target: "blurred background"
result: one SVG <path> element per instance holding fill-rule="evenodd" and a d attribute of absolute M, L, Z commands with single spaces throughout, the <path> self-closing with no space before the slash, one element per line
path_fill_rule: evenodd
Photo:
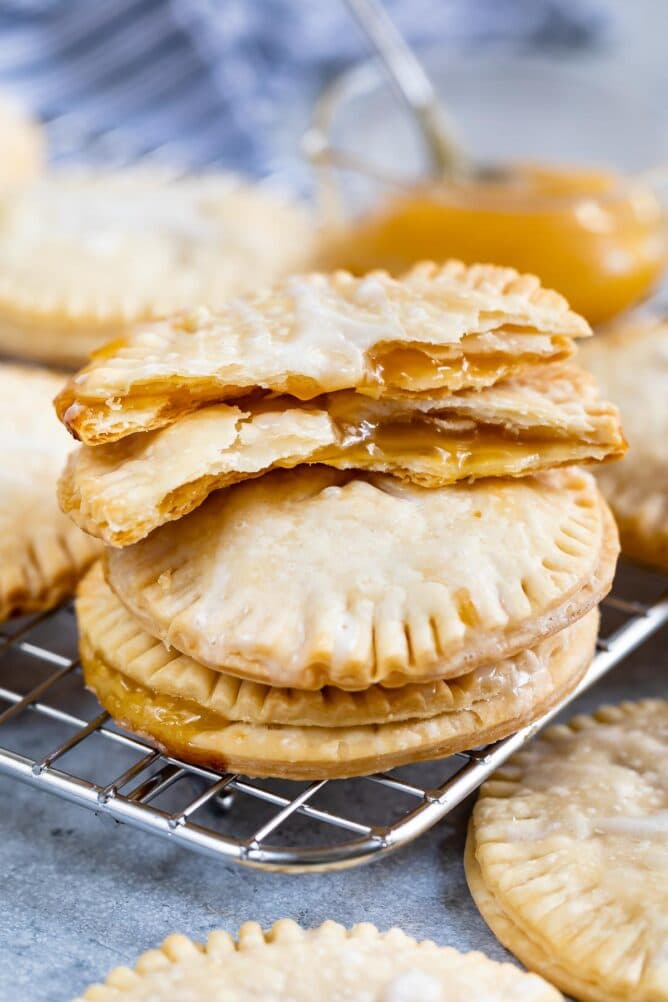
<path fill-rule="evenodd" d="M 271 174 L 304 191 L 312 180 L 299 152 L 299 142 L 317 96 L 344 68 L 368 55 L 368 46 L 341 0 L 310 3 L 305 0 L 109 0 L 104 4 L 81 0 L 1 0 L 0 5 L 0 88 L 11 92 L 48 123 L 52 154 L 58 160 L 82 156 L 107 160 L 159 148 L 163 156 L 196 166 L 216 162 L 261 176 Z M 577 82 L 587 109 L 580 109 L 572 87 L 551 82 L 559 122 L 544 125 L 554 138 L 566 126 L 561 143 L 584 139 L 583 119 L 603 133 L 622 166 L 643 164 L 666 154 L 666 67 L 664 44 L 668 22 L 668 5 L 657 0 L 410 0 L 386 0 L 399 27 L 420 50 L 438 48 L 429 65 L 445 71 L 452 60 L 473 57 L 478 68 L 473 80 L 468 78 L 468 113 L 477 108 L 485 121 L 494 102 L 498 74 L 487 77 L 478 67 L 487 54 L 523 61 L 528 55 L 571 66 L 584 75 Z M 517 115 L 545 108 L 546 84 L 533 91 L 507 83 L 495 137 L 502 136 L 510 100 L 517 99 Z M 632 140 L 614 120 L 633 130 Z M 569 115 L 579 126 L 567 128 Z M 587 80 L 596 94 L 586 94 Z"/>
<path fill-rule="evenodd" d="M 384 7 L 424 62 L 458 143 L 473 165 L 511 165 L 503 183 L 481 184 L 475 171 L 436 175 L 419 124 L 397 94 L 345 0 L 111 0 L 103 5 L 85 0 L 0 0 L 0 95 L 11 95 L 44 126 L 48 161 L 59 166 L 82 162 L 107 169 L 145 161 L 187 170 L 222 168 L 267 181 L 311 202 L 319 249 L 306 266 L 366 271 L 379 266 L 398 274 L 419 258 L 485 260 L 537 273 L 546 284 L 559 289 L 594 325 L 612 318 L 657 290 L 668 259 L 664 207 L 668 181 L 668 76 L 663 43 L 668 27 L 668 4 L 655 0 L 387 0 Z"/>

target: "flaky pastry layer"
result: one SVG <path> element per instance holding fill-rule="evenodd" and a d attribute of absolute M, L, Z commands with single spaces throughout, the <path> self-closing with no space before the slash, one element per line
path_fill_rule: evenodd
<path fill-rule="evenodd" d="M 574 689 L 593 657 L 598 624 L 598 613 L 594 609 L 581 620 L 566 628 L 557 640 L 549 638 L 536 649 L 494 666 L 499 689 L 490 684 L 486 695 L 475 699 L 476 682 L 464 682 L 465 697 L 459 696 L 457 680 L 450 687 L 455 696 L 452 708 L 423 717 L 392 719 L 391 709 L 395 703 L 400 711 L 412 697 L 404 697 L 400 690 L 385 690 L 383 696 L 391 711 L 387 720 L 374 723 L 326 724 L 327 704 L 316 725 L 234 722 L 211 708 L 215 703 L 214 687 L 224 690 L 209 668 L 212 695 L 200 704 L 190 686 L 196 673 L 172 672 L 170 678 L 155 673 L 147 684 L 135 681 L 136 670 L 129 671 L 117 655 L 109 659 L 115 667 L 95 653 L 87 635 L 82 636 L 81 657 L 85 681 L 117 722 L 155 743 L 165 754 L 221 771 L 298 780 L 347 777 L 366 775 L 418 761 L 439 758 L 501 739 L 538 718 Z M 347 693 L 362 719 L 366 710 L 373 706 L 378 694 Z M 331 688 L 322 694 L 302 693 L 299 697 L 307 715 L 332 694 Z M 291 694 L 275 690 L 272 706 L 285 713 Z M 530 673 L 521 685 L 512 686 L 524 671 Z M 334 698 L 334 710 L 342 700 Z"/>
<path fill-rule="evenodd" d="M 204 403 L 226 402 L 258 388 L 306 400 L 328 392 L 352 388 L 374 396 L 424 396 L 489 385 L 538 363 L 565 359 L 573 350 L 573 339 L 590 333 L 588 325 L 555 293 L 542 289 L 537 279 L 505 268 L 450 262 L 443 266 L 419 265 L 399 282 L 381 271 L 358 279 L 344 272 L 292 276 L 272 288 L 229 301 L 217 314 L 204 309 L 136 329 L 128 336 L 96 353 L 88 366 L 72 379 L 56 400 L 58 414 L 73 434 L 88 444 L 99 444 L 165 425 Z"/>
<path fill-rule="evenodd" d="M 559 466 L 600 461 L 622 455 L 625 445 L 615 408 L 599 399 L 594 381 L 575 366 L 550 366 L 477 391 L 465 391 L 437 401 L 375 400 L 346 390 L 301 405 L 292 398 L 279 397 L 203 407 L 162 429 L 96 447 L 82 446 L 73 453 L 58 486 L 61 506 L 81 528 L 117 547 L 137 542 L 163 523 L 180 518 L 200 505 L 212 491 L 260 475 L 275 467 L 290 468 L 303 463 L 323 463 L 342 470 L 352 468 L 383 472 L 431 488 L 471 479 L 520 476 Z"/>

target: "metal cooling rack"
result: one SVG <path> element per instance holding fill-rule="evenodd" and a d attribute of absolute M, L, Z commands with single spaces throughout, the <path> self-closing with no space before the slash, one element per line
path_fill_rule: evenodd
<path fill-rule="evenodd" d="M 541 727 L 668 621 L 668 581 L 653 577 L 657 598 L 646 601 L 625 597 L 621 586 L 604 604 L 602 637 L 593 664 L 573 694 L 541 719 L 500 742 L 436 762 L 415 765 L 360 779 L 303 783 L 250 780 L 240 775 L 223 775 L 161 755 L 142 740 L 119 729 L 83 687 L 76 652 L 76 629 L 71 606 L 9 626 L 0 635 L 0 707 L 9 704 L 0 714 L 0 772 L 99 813 L 220 859 L 263 869 L 295 872 L 349 867 L 384 855 L 412 841 L 444 818 Z"/>
<path fill-rule="evenodd" d="M 617 580 L 615 594 L 604 601 L 601 637 L 595 659 L 574 693 L 542 718 L 500 742 L 435 762 L 418 764 L 363 778 L 302 783 L 273 780 L 251 780 L 240 775 L 223 775 L 161 755 L 140 738 L 122 731 L 83 686 L 78 660 L 75 621 L 71 605 L 0 628 L 0 772 L 112 819 L 145 830 L 217 859 L 262 869 L 295 872 L 341 869 L 370 861 L 406 845 L 442 820 L 544 725 L 668 621 L 668 579 L 628 569 Z M 179 159 L 168 145 L 160 149 L 134 148 L 122 132 L 90 134 L 72 114 L 46 123 L 53 155 L 59 160 L 75 159 L 116 167 L 138 162 L 173 166 Z"/>

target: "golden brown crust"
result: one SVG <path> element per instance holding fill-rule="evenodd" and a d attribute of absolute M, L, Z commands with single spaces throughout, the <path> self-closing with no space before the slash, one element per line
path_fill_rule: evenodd
<path fill-rule="evenodd" d="M 273 685 L 316 690 L 328 684 L 355 691 L 376 682 L 391 686 L 462 675 L 480 665 L 500 660 L 567 626 L 600 601 L 611 585 L 618 547 L 615 527 L 590 475 L 571 468 L 520 480 L 491 480 L 428 491 L 387 477 L 344 474 L 321 467 L 302 467 L 292 471 L 278 471 L 218 493 L 185 518 L 161 527 L 140 543 L 106 553 L 106 577 L 120 599 L 149 632 L 209 667 Z"/>
<path fill-rule="evenodd" d="M 618 478 L 600 477 L 601 489 L 613 509 L 624 555 L 630 559 L 660 571 L 668 572 L 668 494 L 656 492 L 645 484 L 639 483 L 621 486 Z"/>
<path fill-rule="evenodd" d="M 479 865 L 475 856 L 474 842 L 470 826 L 465 846 L 464 863 L 467 883 L 475 904 L 492 932 L 508 951 L 515 954 L 528 969 L 536 973 L 540 973 L 558 986 L 570 996 L 586 1002 L 625 1002 L 606 993 L 600 994 L 594 985 L 588 985 L 575 974 L 565 969 L 536 942 L 523 935 L 504 912 L 500 908 L 483 881 Z"/>
<path fill-rule="evenodd" d="M 505 661 L 485 666 L 457 679 L 387 689 L 378 685 L 353 693 L 330 687 L 313 691 L 277 688 L 241 680 L 204 666 L 164 645 L 145 631 L 108 587 L 98 562 L 79 584 L 76 606 L 81 648 L 85 663 L 97 661 L 122 674 L 130 682 L 175 699 L 193 700 L 201 709 L 220 718 L 251 724 L 338 727 L 391 723 L 477 709 L 492 701 L 497 719 L 511 719 L 515 710 L 534 701 L 534 694 L 552 688 L 548 665 L 572 657 L 570 652 L 592 650 L 596 631 L 597 614 L 594 610 L 578 623 Z"/>
<path fill-rule="evenodd" d="M 485 919 L 504 944 L 532 969 L 542 972 L 567 992 L 588 1002 L 655 1002 L 668 999 L 668 975 L 665 952 L 665 918 L 668 908 L 668 863 L 664 849 L 668 800 L 661 765 L 668 749 L 668 701 L 656 699 L 603 707 L 592 716 L 578 716 L 567 725 L 555 726 L 504 765 L 482 788 L 469 829 L 466 865 L 470 888 Z"/>
<path fill-rule="evenodd" d="M 346 390 L 303 404 L 285 397 L 203 407 L 164 428 L 95 447 L 82 446 L 72 454 L 58 485 L 60 505 L 82 529 L 117 547 L 139 541 L 164 522 L 176 520 L 199 506 L 212 491 L 262 474 L 273 468 L 292 468 L 301 463 L 324 463 L 339 469 L 355 468 L 381 472 L 430 488 L 486 477 L 522 476 L 558 466 L 600 461 L 622 455 L 625 445 L 615 408 L 601 401 L 592 378 L 574 366 L 548 366 L 484 389 L 432 401 L 376 400 Z"/>
<path fill-rule="evenodd" d="M 454 261 L 441 267 L 419 266 L 400 282 L 379 271 L 358 279 L 344 272 L 292 276 L 272 288 L 230 302 L 216 314 L 205 310 L 136 329 L 129 337 L 102 350 L 63 390 L 56 401 L 58 414 L 74 435 L 89 444 L 99 444 L 167 424 L 204 403 L 227 402 L 258 388 L 306 399 L 342 389 L 360 389 L 375 396 L 422 395 L 490 385 L 537 362 L 561 360 L 573 351 L 572 339 L 590 333 L 586 322 L 570 311 L 562 298 L 541 288 L 536 278 L 489 266 L 465 267 Z"/>
<path fill-rule="evenodd" d="M 296 694 L 302 706 L 291 707 L 291 691 L 269 692 L 269 704 L 260 714 L 247 698 L 245 710 L 266 720 L 258 723 L 246 723 L 226 717 L 225 681 L 218 683 L 218 691 L 195 687 L 192 682 L 205 681 L 212 688 L 218 682 L 210 669 L 206 680 L 197 679 L 197 667 L 182 659 L 165 677 L 160 669 L 152 674 L 129 667 L 122 651 L 108 652 L 104 661 L 86 629 L 80 603 L 77 610 L 82 626 L 80 653 L 86 682 L 117 722 L 153 742 L 168 755 L 221 771 L 296 779 L 337 778 L 369 774 L 409 763 L 441 757 L 503 738 L 539 717 L 571 692 L 592 660 L 599 618 L 595 610 L 557 637 L 543 642 L 536 650 L 479 671 L 481 678 L 451 682 L 452 702 L 447 708 L 420 718 L 407 716 L 413 699 L 399 691 L 344 694 L 338 699 L 330 688 L 325 699 L 312 693 Z M 378 716 L 378 706 L 384 703 L 390 708 L 386 719 L 371 725 L 362 721 Z M 294 717 L 318 721 L 313 727 L 275 721 Z M 338 721 L 357 718 L 359 722 L 341 727 Z M 137 636 L 127 646 L 145 646 Z M 331 722 L 327 725 L 327 710 L 331 699 Z M 418 714 L 421 703 L 413 698 Z M 194 693 L 204 691 L 199 702 Z M 231 712 L 240 714 L 235 703 Z M 460 685 L 465 695 L 458 698 Z"/>
<path fill-rule="evenodd" d="M 623 551 L 631 558 L 668 572 L 668 322 L 655 318 L 626 321 L 596 337 L 583 351 L 582 360 L 598 378 L 605 392 L 620 406 L 630 449 L 622 464 L 600 472 L 600 486 L 611 506 L 619 527 Z"/>
<path fill-rule="evenodd" d="M 57 478 L 71 444 L 52 414 L 51 399 L 61 379 L 57 374 L 10 365 L 0 365 L 0 446 L 2 450 L 0 522 L 0 621 L 12 616 L 41 611 L 57 604 L 74 590 L 77 580 L 100 551 L 99 544 L 83 533 L 59 511 L 55 495 Z"/>

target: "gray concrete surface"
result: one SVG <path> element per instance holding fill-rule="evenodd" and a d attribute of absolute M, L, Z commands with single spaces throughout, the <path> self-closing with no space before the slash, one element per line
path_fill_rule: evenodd
<path fill-rule="evenodd" d="M 394 855 L 361 868 L 331 874 L 294 876 L 259 872 L 200 856 L 152 836 L 92 813 L 0 776 L 0 858 L 2 862 L 2 899 L 0 914 L 0 998 L 6 1002 L 64 1002 L 119 963 L 131 963 L 140 951 L 157 944 L 176 929 L 200 939 L 216 925 L 233 932 L 243 920 L 255 919 L 266 925 L 285 915 L 312 927 L 329 917 L 346 924 L 367 920 L 385 928 L 398 923 L 417 938 L 426 937 L 464 949 L 481 949 L 497 959 L 506 955 L 480 918 L 468 894 L 462 864 L 465 824 L 472 802 L 465 803 L 429 833 Z M 577 710 L 587 710 L 603 702 L 668 693 L 668 631 L 664 630 L 577 702 Z M 26 752 L 36 744 L 35 732 L 17 722 L 12 728 L 9 745 Z M 350 788 L 355 809 L 373 814 L 373 788 L 364 783 L 364 804 L 359 789 Z M 107 746 L 97 748 L 85 766 L 90 769 L 109 767 Z M 639 575 L 624 575 L 625 595 L 635 590 Z M 243 828 L 245 804 L 238 804 L 239 816 L 228 821 Z M 656 593 L 658 582 L 652 580 L 646 595 Z M 4 672 L 24 669 L 16 660 Z"/>
<path fill-rule="evenodd" d="M 462 849 L 470 801 L 407 849 L 369 866 L 329 875 L 289 876 L 260 873 L 199 856 L 138 831 L 95 816 L 82 809 L 0 776 L 0 1001 L 5 1002 L 64 1002 L 119 963 L 132 963 L 139 952 L 156 944 L 175 929 L 201 939 L 215 925 L 234 931 L 243 920 L 258 919 L 264 926 L 285 915 L 312 926 L 329 917 L 348 924 L 367 919 L 383 927 L 399 924 L 416 937 L 427 937 L 465 949 L 480 948 L 496 959 L 506 956 L 478 915 L 468 893 L 462 867 Z M 616 78 L 626 87 L 631 80 L 655 113 L 658 131 L 666 128 L 665 30 L 668 26 L 668 5 L 661 0 L 610 0 L 618 18 Z M 604 702 L 668 693 L 668 631 L 664 631 L 567 711 L 586 710 Z M 13 737 L 18 748 L 22 743 L 22 732 L 15 726 Z M 18 667 L 4 664 L 4 670 L 15 671 Z M 603 58 L 609 70 L 609 51 Z"/>

